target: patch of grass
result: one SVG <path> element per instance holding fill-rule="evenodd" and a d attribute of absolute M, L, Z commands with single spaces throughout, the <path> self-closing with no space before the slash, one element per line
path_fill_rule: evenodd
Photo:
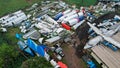
<path fill-rule="evenodd" d="M 30 0 L 30 2 L 29 2 L 26 0 L 0 0 L 0 17 L 7 14 L 14 12 L 20 9 L 22 9 L 31 5 L 36 2 L 39 2 L 43 0 Z M 75 4 L 79 7 L 80 6 L 87 6 L 94 5 L 95 4 L 97 0 L 64 0 L 68 3 L 71 4 Z"/>
<path fill-rule="evenodd" d="M 11 45 L 16 45 L 17 41 L 18 41 L 15 36 L 16 33 L 20 33 L 20 29 L 17 27 L 18 28 L 13 27 L 15 28 L 9 28 L 8 32 L 3 35 L 7 36 L 3 38 L 6 38 L 7 43 Z"/>
<path fill-rule="evenodd" d="M 96 0 L 65 0 L 66 2 L 72 5 L 75 4 L 78 6 L 76 7 L 84 6 L 88 6 L 93 5 L 98 1 Z"/>
<path fill-rule="evenodd" d="M 29 2 L 26 0 L 0 0 L 0 17 L 7 14 L 11 13 L 20 9 L 22 9 L 26 7 L 31 5 L 36 2 L 40 2 L 42 0 L 30 0 L 30 2 Z"/>
<path fill-rule="evenodd" d="M 3 63 L 2 65 L 8 65 L 6 66 L 4 67 L 6 68 L 20 68 L 20 67 L 22 63 L 23 62 L 27 59 L 24 57 L 23 56 L 20 52 L 19 54 L 17 47 L 18 49 L 17 41 L 18 41 L 15 36 L 16 33 L 20 33 L 20 29 L 17 27 L 12 27 L 10 28 L 9 28 L 7 33 L 0 33 L 0 40 L 1 46 L 0 47 L 1 49 L 0 50 L 2 49 L 2 51 L 0 51 L 0 59 L 0 64 Z M 7 56 L 8 56 L 12 56 L 6 59 L 9 61 L 2 61 L 1 58 L 7 57 L 6 56 L 5 54 L 7 54 Z M 4 56 L 2 57 L 1 56 L 2 54 Z"/>

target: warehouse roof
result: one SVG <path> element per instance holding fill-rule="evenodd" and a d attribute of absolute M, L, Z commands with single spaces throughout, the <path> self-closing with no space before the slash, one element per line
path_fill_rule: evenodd
<path fill-rule="evenodd" d="M 120 58 L 119 60 L 120 56 L 120 50 L 116 51 L 116 52 L 105 46 L 101 44 L 101 45 L 96 46 L 92 48 L 92 50 L 104 63 L 110 68 L 119 68 L 120 62 Z M 114 39 L 119 42 L 120 42 L 120 32 L 118 33 L 112 37 Z"/>

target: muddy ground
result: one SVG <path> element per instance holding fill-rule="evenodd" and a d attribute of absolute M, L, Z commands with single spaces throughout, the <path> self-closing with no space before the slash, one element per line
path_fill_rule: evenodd
<path fill-rule="evenodd" d="M 68 68 L 86 68 L 86 66 L 82 59 L 76 56 L 75 51 L 76 51 L 74 47 L 73 49 L 73 47 L 68 45 L 67 47 L 67 45 L 63 48 L 65 56 L 64 59 L 66 63 L 68 66 Z"/>
<path fill-rule="evenodd" d="M 79 55 L 82 53 L 79 53 L 78 55 L 77 50 L 78 52 L 77 47 L 79 46 L 80 42 L 78 37 L 75 33 L 72 37 L 71 35 L 72 39 L 71 38 L 72 41 L 71 42 L 63 44 L 62 49 L 63 47 L 63 51 L 65 55 L 64 60 L 63 58 L 64 62 L 68 65 L 68 68 L 87 68 L 86 64 L 85 63 Z"/>

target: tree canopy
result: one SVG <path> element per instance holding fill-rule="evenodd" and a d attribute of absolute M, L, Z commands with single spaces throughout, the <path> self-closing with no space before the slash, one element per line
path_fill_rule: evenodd
<path fill-rule="evenodd" d="M 46 58 L 38 57 L 37 56 L 33 58 L 27 60 L 22 63 L 21 68 L 53 68 L 49 62 L 44 59 Z"/>

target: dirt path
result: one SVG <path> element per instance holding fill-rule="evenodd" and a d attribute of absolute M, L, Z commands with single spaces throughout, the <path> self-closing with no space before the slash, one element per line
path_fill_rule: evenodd
<path fill-rule="evenodd" d="M 68 45 L 64 46 L 63 50 L 65 55 L 64 59 L 66 63 L 68 66 L 68 68 L 86 68 L 84 62 L 83 63 L 82 59 L 78 58 L 75 54 L 75 49 L 71 46 L 66 46 Z"/>

